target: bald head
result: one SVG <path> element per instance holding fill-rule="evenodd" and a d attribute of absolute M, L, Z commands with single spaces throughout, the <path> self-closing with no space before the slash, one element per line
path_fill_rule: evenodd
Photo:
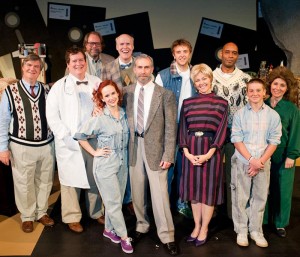
<path fill-rule="evenodd" d="M 116 40 L 116 44 L 119 42 L 117 41 L 123 40 L 127 40 L 132 41 L 132 44 L 134 44 L 134 38 L 128 34 L 122 34 L 118 36 L 115 40 Z"/>
<path fill-rule="evenodd" d="M 222 49 L 224 51 L 226 49 L 235 49 L 238 53 L 238 47 L 235 43 L 231 42 L 229 42 L 225 44 Z"/>
<path fill-rule="evenodd" d="M 221 68 L 223 72 L 227 73 L 231 73 L 235 69 L 235 65 L 238 59 L 239 54 L 238 53 L 238 47 L 235 43 L 231 42 L 230 42 L 228 43 L 227 43 L 223 46 L 221 54 L 222 66 Z"/>
<path fill-rule="evenodd" d="M 125 63 L 127 63 L 131 61 L 134 48 L 134 38 L 127 34 L 121 34 L 120 36 L 116 38 L 116 50 L 118 51 L 120 60 Z"/>

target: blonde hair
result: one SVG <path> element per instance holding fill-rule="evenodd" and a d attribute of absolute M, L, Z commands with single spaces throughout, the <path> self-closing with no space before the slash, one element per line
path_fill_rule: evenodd
<path fill-rule="evenodd" d="M 200 73 L 207 76 L 211 79 L 212 82 L 213 78 L 213 74 L 212 69 L 206 64 L 203 63 L 196 65 L 192 67 L 191 72 L 191 78 L 194 83 L 195 81 L 195 77 Z"/>

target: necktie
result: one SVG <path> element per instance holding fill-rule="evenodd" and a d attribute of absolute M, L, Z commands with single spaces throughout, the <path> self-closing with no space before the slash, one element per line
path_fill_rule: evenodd
<path fill-rule="evenodd" d="M 131 63 L 127 63 L 129 64 L 122 64 L 121 63 L 120 68 L 123 70 L 130 67 L 131 65 Z"/>
<path fill-rule="evenodd" d="M 137 132 L 140 134 L 142 134 L 144 130 L 144 89 L 142 86 L 140 89 L 138 101 L 137 116 Z"/>
<path fill-rule="evenodd" d="M 77 86 L 78 85 L 83 84 L 87 85 L 88 83 L 88 81 L 76 81 Z"/>
<path fill-rule="evenodd" d="M 34 91 L 34 87 L 36 86 L 30 86 L 30 88 L 31 92 L 30 92 L 32 97 L 36 97 L 36 95 Z"/>

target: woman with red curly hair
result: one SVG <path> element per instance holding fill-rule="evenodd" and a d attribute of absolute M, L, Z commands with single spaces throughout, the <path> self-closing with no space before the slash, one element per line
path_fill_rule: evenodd
<path fill-rule="evenodd" d="M 131 240 L 128 236 L 125 222 L 122 210 L 122 203 L 126 186 L 128 174 L 128 150 L 129 132 L 126 115 L 123 109 L 121 108 L 122 94 L 115 83 L 110 80 L 104 80 L 93 94 L 93 99 L 97 107 L 102 109 L 102 114 L 91 118 L 80 130 L 74 137 L 79 140 L 80 145 L 94 157 L 93 170 L 94 177 L 104 203 L 106 209 L 105 222 L 105 229 L 102 235 L 115 243 L 121 243 L 122 250 L 127 253 L 132 253 L 133 249 L 131 245 Z M 86 139 L 91 137 L 97 137 L 98 144 L 97 149 L 93 149 Z"/>

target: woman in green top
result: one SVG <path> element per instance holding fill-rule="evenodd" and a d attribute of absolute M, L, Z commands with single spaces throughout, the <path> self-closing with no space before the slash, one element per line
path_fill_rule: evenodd
<path fill-rule="evenodd" d="M 289 224 L 293 187 L 296 160 L 300 155 L 300 112 L 296 105 L 297 99 L 297 81 L 291 71 L 285 67 L 280 66 L 274 69 L 269 75 L 267 82 L 270 97 L 265 102 L 276 111 L 277 111 L 280 116 L 282 124 L 282 133 L 281 142 L 271 158 L 271 167 L 270 192 L 267 205 L 265 210 L 264 223 L 275 224 L 277 236 L 286 237 L 285 227 Z"/>

